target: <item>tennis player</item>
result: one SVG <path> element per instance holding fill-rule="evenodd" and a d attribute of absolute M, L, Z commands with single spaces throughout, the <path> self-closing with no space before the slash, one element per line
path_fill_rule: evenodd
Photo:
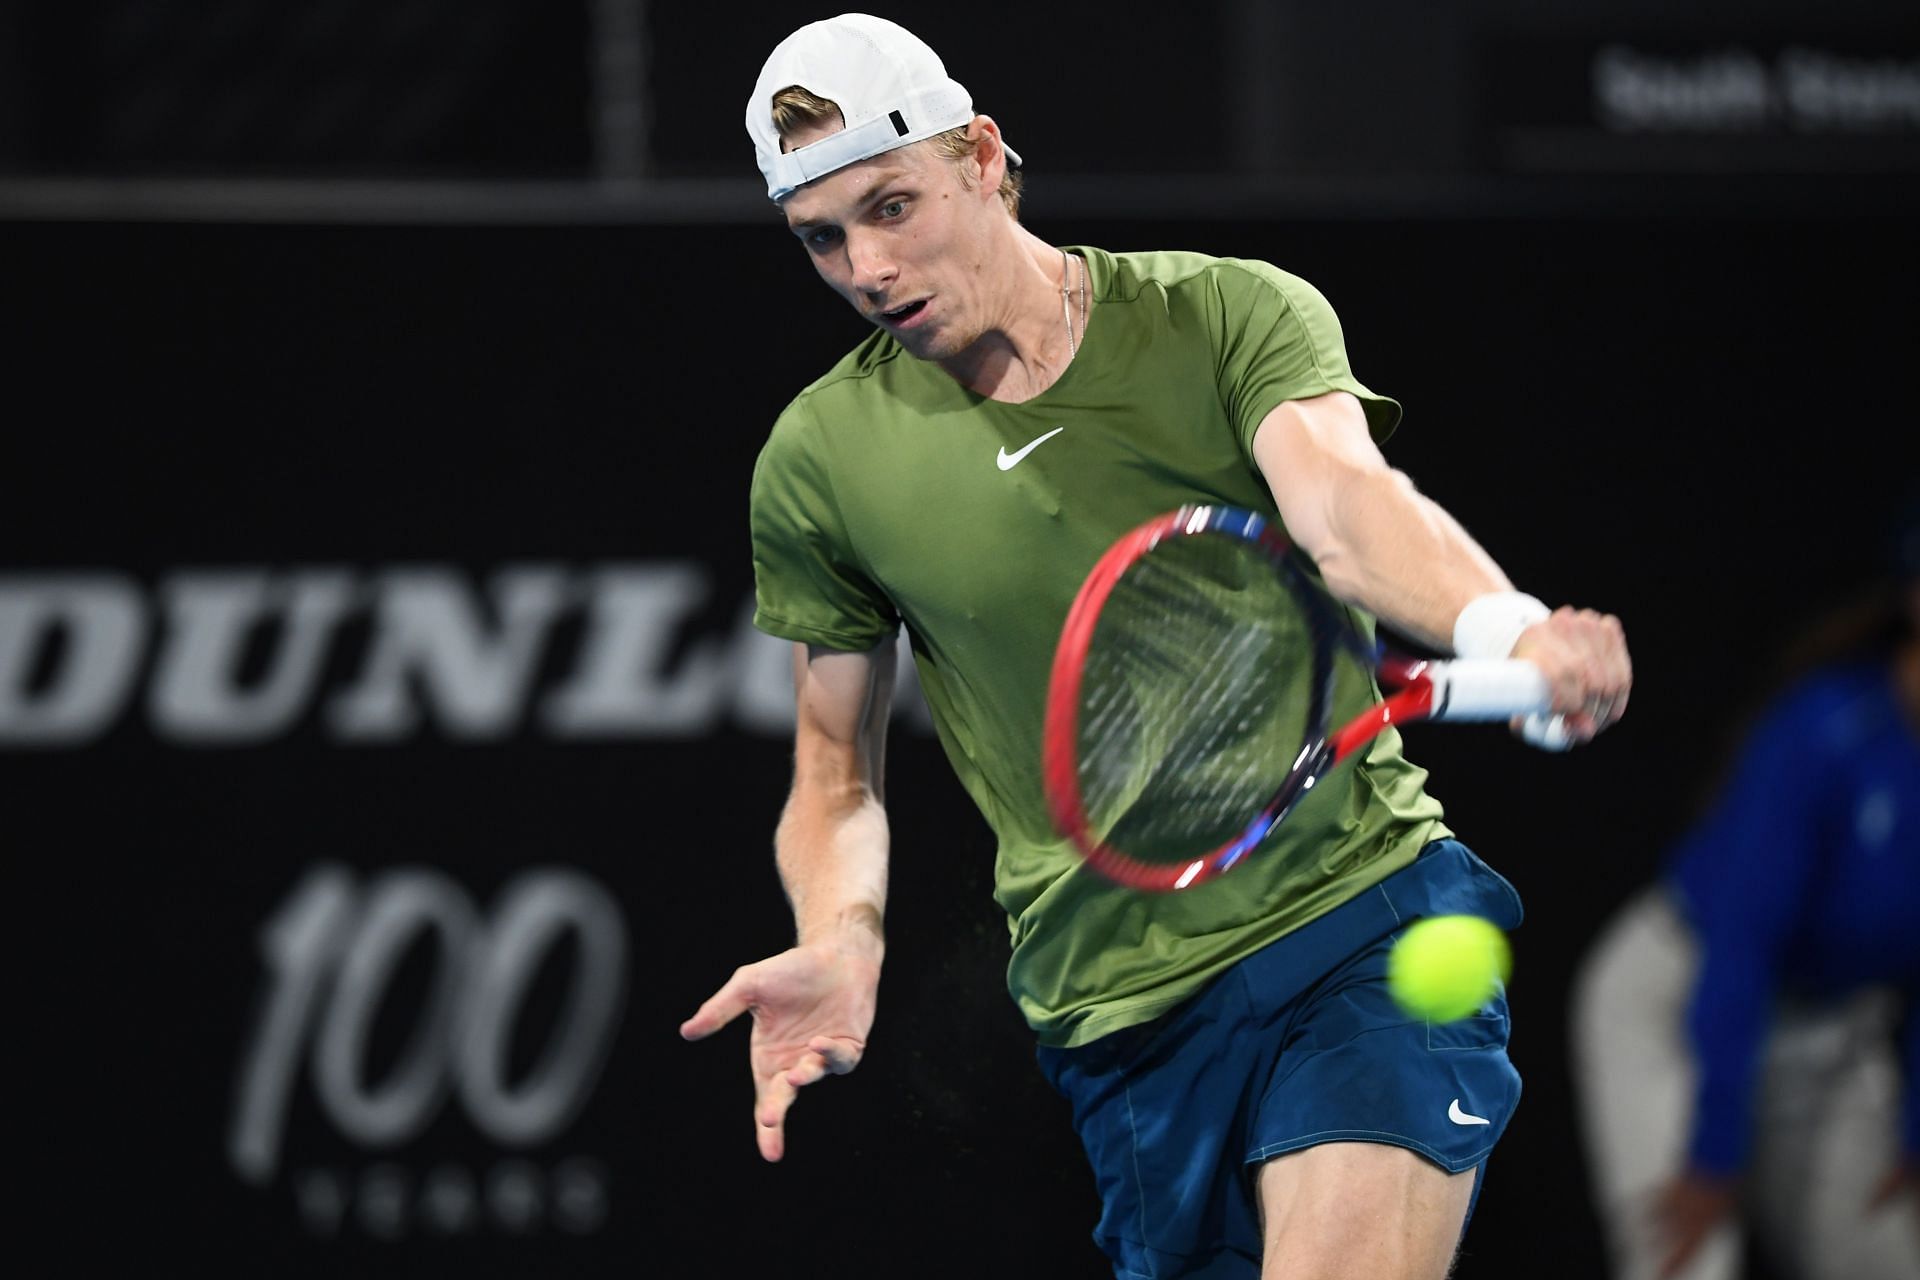
<path fill-rule="evenodd" d="M 1037 1036 L 1042 1067 L 1070 1103 L 1105 1207 L 1093 1233 L 1119 1276 L 1441 1277 L 1451 1264 L 1487 1158 L 1519 1099 L 1503 996 L 1459 1024 L 1432 1026 L 1399 1013 L 1383 986 L 1384 957 L 1398 929 L 1424 913 L 1475 912 L 1510 928 L 1521 916 L 1513 888 L 1456 840 L 1393 732 L 1314 791 L 1265 848 L 1229 876 L 1176 895 L 1141 895 L 1102 881 L 1049 826 L 1038 763 L 1050 657 L 1075 590 L 1106 545 L 1146 518 L 1194 500 L 1276 512 L 1338 597 L 1435 650 L 1535 661 L 1579 741 L 1613 724 L 1629 698 L 1630 662 L 1617 619 L 1524 596 L 1458 524 L 1386 463 L 1378 448 L 1401 409 L 1354 377 L 1331 306 L 1308 282 L 1261 262 L 1047 244 L 1019 223 L 1020 158 L 929 47 L 894 23 L 852 13 L 801 27 L 772 51 L 748 102 L 746 122 L 770 196 L 823 280 L 877 329 L 781 413 L 756 465 L 750 502 L 759 628 L 794 642 L 798 716 L 792 789 L 776 834 L 776 861 L 797 920 L 795 947 L 737 971 L 681 1028 L 697 1040 L 749 1010 L 759 1151 L 778 1161 L 796 1091 L 859 1064 L 875 1015 L 889 851 L 881 768 L 897 631 L 903 624 L 948 758 L 998 838 L 996 897 L 1011 921 L 1008 987 Z"/>

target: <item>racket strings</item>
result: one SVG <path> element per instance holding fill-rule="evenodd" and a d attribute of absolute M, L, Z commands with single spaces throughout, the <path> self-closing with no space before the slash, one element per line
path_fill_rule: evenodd
<path fill-rule="evenodd" d="M 1097 836 L 1141 859 L 1175 861 L 1196 856 L 1230 840 L 1267 801 L 1294 761 L 1308 730 L 1295 673 L 1311 661 L 1312 640 L 1290 587 L 1261 552 L 1233 538 L 1192 536 L 1167 540 L 1136 562 L 1115 585 L 1103 608 L 1086 659 L 1081 689 L 1079 776 L 1083 802 Z"/>

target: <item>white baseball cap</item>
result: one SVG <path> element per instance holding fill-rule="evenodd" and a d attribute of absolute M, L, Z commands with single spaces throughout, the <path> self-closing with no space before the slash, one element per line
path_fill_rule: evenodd
<path fill-rule="evenodd" d="M 859 161 L 970 123 L 975 113 L 967 89 L 949 77 L 941 60 L 929 46 L 900 25 L 872 15 L 850 13 L 802 26 L 780 43 L 765 62 L 746 110 L 746 123 L 771 200 L 779 201 L 801 185 Z M 795 84 L 839 106 L 845 129 L 786 153 L 771 117 L 775 93 Z M 1021 157 L 1009 147 L 1005 150 L 1010 166 L 1019 167 Z"/>

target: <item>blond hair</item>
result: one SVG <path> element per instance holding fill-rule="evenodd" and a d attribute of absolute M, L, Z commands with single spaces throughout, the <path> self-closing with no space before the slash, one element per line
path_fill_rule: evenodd
<path fill-rule="evenodd" d="M 772 115 L 776 131 L 784 141 L 797 134 L 828 123 L 844 126 L 844 118 L 837 104 L 796 85 L 784 88 L 773 94 Z M 960 163 L 973 155 L 979 145 L 977 139 L 969 138 L 964 125 L 926 139 L 940 156 L 954 163 L 963 185 L 971 187 L 965 166 Z M 1023 183 L 1021 172 L 1008 165 L 999 186 L 998 194 L 1011 215 L 1018 218 Z"/>

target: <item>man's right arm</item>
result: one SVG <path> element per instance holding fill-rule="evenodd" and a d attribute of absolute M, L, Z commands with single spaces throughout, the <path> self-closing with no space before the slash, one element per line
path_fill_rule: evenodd
<path fill-rule="evenodd" d="M 754 1079 L 756 1140 L 763 1158 L 777 1162 L 785 1152 L 784 1118 L 798 1090 L 830 1074 L 846 1074 L 859 1063 L 873 1019 L 884 947 L 883 928 L 889 839 L 883 800 L 883 756 L 896 660 L 892 639 L 870 651 L 850 653 L 796 645 L 794 662 L 797 703 L 794 778 L 776 835 L 776 863 L 795 916 L 797 941 L 791 949 L 740 969 L 681 1026 L 682 1036 L 697 1040 L 712 1034 L 745 1011 L 753 1014 L 749 1061 Z"/>

